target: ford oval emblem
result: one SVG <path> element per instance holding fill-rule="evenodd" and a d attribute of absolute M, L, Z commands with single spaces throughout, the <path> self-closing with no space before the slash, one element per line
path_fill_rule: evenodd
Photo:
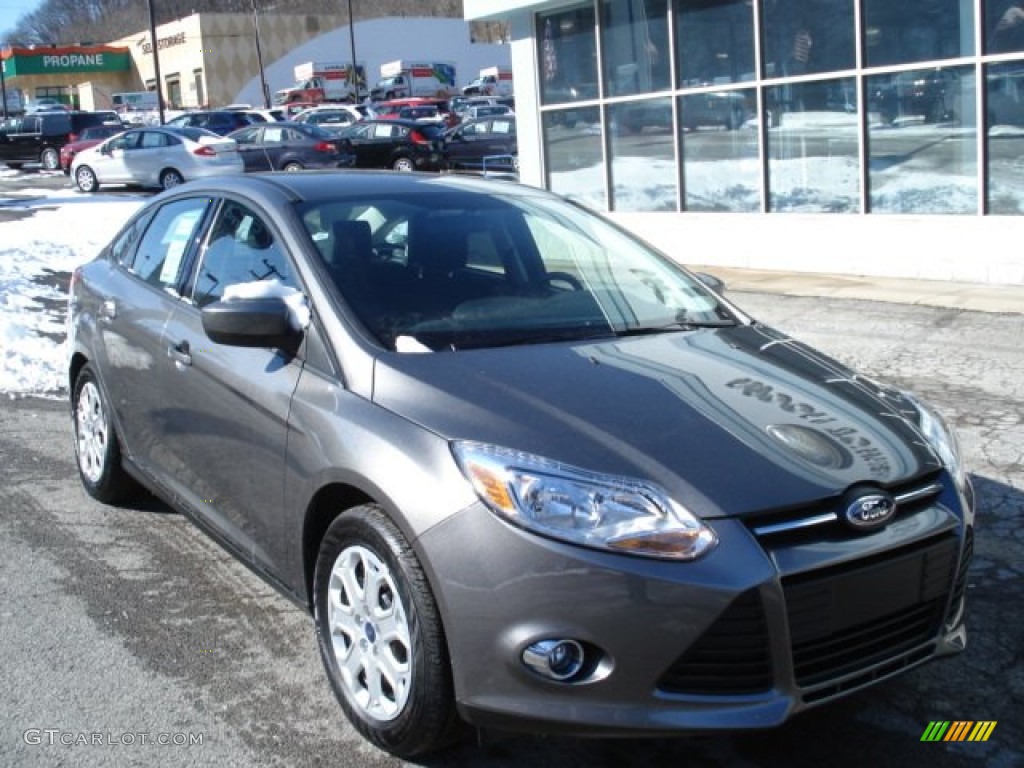
<path fill-rule="evenodd" d="M 862 488 L 853 495 L 847 497 L 847 503 L 844 514 L 844 522 L 855 530 L 865 532 L 876 530 L 886 525 L 896 512 L 896 503 L 892 496 L 880 490 L 865 492 Z"/>

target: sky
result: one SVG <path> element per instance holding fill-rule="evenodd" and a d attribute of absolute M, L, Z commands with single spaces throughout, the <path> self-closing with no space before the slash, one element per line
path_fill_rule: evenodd
<path fill-rule="evenodd" d="M 35 10 L 41 5 L 41 0 L 0 0 L 0 38 L 1 40 L 5 33 L 12 29 L 22 15 Z"/>

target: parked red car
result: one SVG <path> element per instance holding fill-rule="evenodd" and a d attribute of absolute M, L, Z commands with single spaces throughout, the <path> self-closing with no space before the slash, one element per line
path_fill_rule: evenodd
<path fill-rule="evenodd" d="M 104 124 L 85 128 L 75 140 L 63 145 L 60 150 L 60 166 L 65 174 L 70 174 L 70 170 L 73 159 L 78 152 L 96 145 L 104 140 L 124 131 L 124 126 L 117 124 Z"/>

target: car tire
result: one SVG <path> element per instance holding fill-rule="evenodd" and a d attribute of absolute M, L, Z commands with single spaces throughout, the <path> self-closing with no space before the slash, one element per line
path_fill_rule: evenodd
<path fill-rule="evenodd" d="M 110 407 L 105 398 L 90 364 L 86 364 L 79 373 L 75 381 L 73 393 L 73 420 L 76 460 L 82 484 L 90 496 L 103 503 L 112 504 L 127 500 L 138 491 L 138 485 L 122 467 L 120 443 L 113 424 Z"/>
<path fill-rule="evenodd" d="M 75 172 L 75 181 L 76 185 L 82 192 L 89 193 L 96 192 L 100 185 L 95 173 L 91 167 L 86 165 L 82 165 L 77 168 Z"/>
<path fill-rule="evenodd" d="M 160 175 L 159 180 L 161 188 L 166 190 L 177 186 L 183 184 L 185 180 L 181 173 L 175 169 L 166 169 Z"/>
<path fill-rule="evenodd" d="M 282 170 L 286 172 L 296 172 L 304 170 L 304 167 L 300 163 L 292 161 L 287 163 L 283 166 Z"/>
<path fill-rule="evenodd" d="M 44 149 L 40 156 L 40 162 L 45 170 L 60 170 L 60 158 L 59 153 L 55 148 L 49 147 Z"/>
<path fill-rule="evenodd" d="M 410 172 L 415 171 L 415 165 L 411 158 L 403 156 L 395 159 L 392 164 L 392 169 L 396 171 L 405 172 Z"/>
<path fill-rule="evenodd" d="M 314 613 L 318 643 L 329 681 L 348 719 L 361 735 L 390 754 L 406 758 L 435 751 L 455 741 L 463 727 L 456 713 L 448 652 L 439 612 L 421 565 L 399 529 L 377 504 L 355 507 L 333 520 L 321 543 L 314 573 Z"/>

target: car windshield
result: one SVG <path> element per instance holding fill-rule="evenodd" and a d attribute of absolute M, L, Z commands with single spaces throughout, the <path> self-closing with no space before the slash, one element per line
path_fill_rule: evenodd
<path fill-rule="evenodd" d="M 431 194 L 298 203 L 298 211 L 334 285 L 362 323 L 383 346 L 402 352 L 425 352 L 686 331 L 700 327 L 733 325 L 737 319 L 704 285 L 680 267 L 607 222 L 569 202 L 536 195 L 431 190 Z"/>

